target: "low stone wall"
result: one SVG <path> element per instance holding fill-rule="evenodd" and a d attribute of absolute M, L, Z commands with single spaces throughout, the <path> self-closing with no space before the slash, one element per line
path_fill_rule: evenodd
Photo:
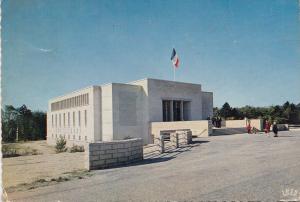
<path fill-rule="evenodd" d="M 161 131 L 170 130 L 191 130 L 193 136 L 203 137 L 207 137 L 212 134 L 212 126 L 211 121 L 205 120 L 199 120 L 195 121 L 183 121 L 163 122 L 153 122 L 150 124 L 150 128 L 151 134 L 153 137 L 155 142 L 155 138 L 159 137 Z"/>
<path fill-rule="evenodd" d="M 173 147 L 177 148 L 181 146 L 181 145 L 185 145 L 193 143 L 192 142 L 192 132 L 190 131 L 183 131 L 181 132 L 174 132 L 170 134 L 170 141 Z"/>
<path fill-rule="evenodd" d="M 123 140 L 119 140 L 108 142 L 104 142 L 88 143 L 86 147 L 85 156 L 85 168 L 89 170 L 107 168 L 127 164 L 138 161 L 143 160 L 143 142 L 141 138 L 137 138 L 133 139 Z"/>
<path fill-rule="evenodd" d="M 226 120 L 225 123 L 225 127 L 230 128 L 241 128 L 246 127 L 247 123 L 245 119 L 241 120 Z M 263 129 L 263 120 L 261 119 L 250 119 L 249 118 L 251 127 L 255 127 L 256 128 L 260 131 L 264 130 Z"/>

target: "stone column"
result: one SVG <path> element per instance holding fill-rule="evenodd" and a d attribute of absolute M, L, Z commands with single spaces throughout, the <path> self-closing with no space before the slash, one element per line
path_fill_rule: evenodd
<path fill-rule="evenodd" d="M 174 119 L 173 115 L 174 117 L 173 112 L 173 100 L 170 100 L 170 117 L 171 119 L 169 120 L 174 121 Z"/>
<path fill-rule="evenodd" d="M 181 121 L 184 121 L 183 116 L 183 102 L 181 99 L 180 108 L 180 115 L 181 117 L 180 116 Z"/>

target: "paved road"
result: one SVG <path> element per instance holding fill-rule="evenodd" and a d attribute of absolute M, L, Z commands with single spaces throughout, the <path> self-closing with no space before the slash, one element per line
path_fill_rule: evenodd
<path fill-rule="evenodd" d="M 146 161 L 142 164 L 126 167 L 95 171 L 93 176 L 86 179 L 70 181 L 47 187 L 43 187 L 25 192 L 11 193 L 9 199 L 24 201 L 226 201 L 240 200 L 245 201 L 277 201 L 281 199 L 292 199 L 292 196 L 283 196 L 282 191 L 289 189 L 287 193 L 291 194 L 291 189 L 298 190 L 299 194 L 293 191 L 295 195 L 300 196 L 300 130 L 294 131 L 280 132 L 281 137 L 275 138 L 262 135 L 251 135 L 245 134 L 198 138 L 193 145 Z"/>

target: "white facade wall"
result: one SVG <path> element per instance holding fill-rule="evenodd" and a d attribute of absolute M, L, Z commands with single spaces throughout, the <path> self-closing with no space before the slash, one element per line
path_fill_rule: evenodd
<path fill-rule="evenodd" d="M 201 89 L 201 85 L 197 84 L 182 83 L 180 82 L 167 81 L 152 79 L 148 79 L 148 96 L 149 118 L 149 122 L 159 122 L 163 121 L 162 112 L 162 100 L 182 100 L 191 101 L 190 120 L 202 120 L 202 108 Z"/>
<path fill-rule="evenodd" d="M 95 122 L 100 123 L 100 113 L 95 113 L 95 110 L 99 111 L 99 102 L 102 102 L 99 98 L 101 95 L 101 87 L 92 86 L 84 89 L 73 92 L 64 96 L 58 97 L 49 101 L 48 107 L 47 118 L 47 143 L 53 145 L 56 143 L 56 139 L 61 136 L 65 138 L 69 146 L 74 144 L 78 145 L 82 145 L 86 142 L 93 142 L 101 137 L 101 130 L 98 130 L 99 126 L 95 127 Z M 70 107 L 63 109 L 55 110 L 51 109 L 51 104 L 81 95 L 88 94 L 88 104 L 83 104 L 83 100 L 77 99 L 76 103 L 81 106 L 74 107 Z M 99 100 L 95 100 L 96 97 Z"/>
<path fill-rule="evenodd" d="M 108 84 L 104 86 L 101 86 L 102 90 L 102 109 L 101 113 L 102 117 L 102 141 L 112 141 L 113 139 L 113 105 L 112 88 L 112 84 Z"/>
<path fill-rule="evenodd" d="M 49 144 L 55 144 L 55 140 L 60 136 L 64 136 L 69 145 L 76 144 L 83 144 L 87 142 L 121 140 L 127 138 L 139 137 L 143 139 L 145 144 L 152 142 L 151 133 L 151 122 L 163 122 L 162 100 L 180 100 L 189 102 L 189 115 L 186 121 L 199 120 L 207 119 L 208 114 L 212 116 L 213 104 L 213 97 L 212 93 L 206 92 L 202 92 L 201 85 L 187 83 L 168 81 L 153 79 L 144 79 L 125 84 L 114 83 L 100 86 L 94 86 L 87 88 L 50 100 L 47 121 L 48 126 L 47 131 L 47 140 Z M 87 105 L 69 108 L 55 111 L 51 111 L 51 103 L 56 102 L 86 93 L 89 95 L 89 104 Z M 71 125 L 62 125 L 58 126 L 52 125 L 52 116 L 62 116 L 70 113 L 71 119 L 70 121 Z M 85 109 L 87 112 L 87 126 L 85 126 L 84 117 Z M 81 124 L 79 127 L 78 116 L 78 110 L 81 114 Z M 75 112 L 75 126 L 73 126 L 73 112 Z"/>
<path fill-rule="evenodd" d="M 208 117 L 212 118 L 213 116 L 213 93 L 211 92 L 202 92 L 202 109 L 203 109 L 202 113 L 202 117 L 203 119 L 207 119 Z"/>

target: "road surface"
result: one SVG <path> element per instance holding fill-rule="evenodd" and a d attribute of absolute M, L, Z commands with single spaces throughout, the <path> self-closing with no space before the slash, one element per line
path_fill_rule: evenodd
<path fill-rule="evenodd" d="M 39 188 L 22 192 L 9 193 L 9 199 L 15 201 L 140 201 L 276 201 L 286 199 L 290 200 L 300 197 L 300 130 L 292 131 L 280 132 L 278 138 L 268 137 L 262 134 L 243 134 L 211 137 L 194 139 L 195 143 L 190 146 L 158 156 L 146 160 L 142 163 L 126 167 L 122 167 L 104 170 L 93 171 L 93 176 L 89 178 L 60 183 L 56 185 Z"/>

